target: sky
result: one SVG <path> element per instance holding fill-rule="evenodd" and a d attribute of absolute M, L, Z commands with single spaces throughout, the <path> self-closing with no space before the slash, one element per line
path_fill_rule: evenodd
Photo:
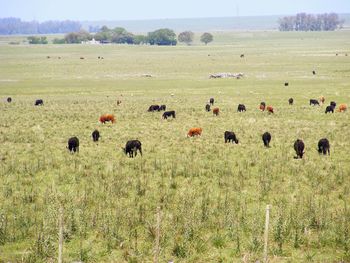
<path fill-rule="evenodd" d="M 316 13 L 334 12 L 339 13 L 350 13 L 350 0 L 169 0 L 100 0 L 96 1 L 86 0 L 0 0 L 0 17 L 18 17 L 25 21 L 37 20 L 41 22 L 48 20 L 78 20 L 82 21 L 107 20 L 132 20 L 155 19 L 178 18 L 215 17 L 250 16 L 269 15 L 292 15 L 299 12 Z"/>

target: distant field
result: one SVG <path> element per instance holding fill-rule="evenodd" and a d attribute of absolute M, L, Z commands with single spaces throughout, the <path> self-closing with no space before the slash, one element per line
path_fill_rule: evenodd
<path fill-rule="evenodd" d="M 278 19 L 285 16 L 283 15 L 275 15 L 273 16 L 235 16 L 229 17 L 195 18 L 169 19 L 152 19 L 148 20 L 118 21 L 83 21 L 82 24 L 85 29 L 87 29 L 91 26 L 101 26 L 106 25 L 109 27 L 113 28 L 118 26 L 123 27 L 132 32 L 147 32 L 162 28 L 170 28 L 178 32 L 186 30 L 191 30 L 196 32 L 211 31 L 255 30 L 278 30 Z M 344 19 L 344 27 L 350 27 L 350 14 L 339 14 L 340 19 Z"/>
<path fill-rule="evenodd" d="M 296 33 L 251 31 L 215 33 L 213 43 L 205 46 L 196 41 L 191 47 L 183 45 L 171 47 L 114 45 L 95 46 L 81 45 L 8 45 L 13 39 L 0 37 L 0 248 L 0 262 L 56 262 L 58 247 L 58 210 L 64 207 L 64 262 L 153 262 L 157 233 L 157 206 L 161 209 L 159 262 L 262 262 L 266 205 L 271 204 L 269 243 L 269 262 L 350 262 L 350 155 L 350 112 L 325 114 L 325 106 L 332 100 L 350 105 L 350 34 L 345 31 Z M 121 149 L 130 138 L 142 141 L 143 155 L 132 159 L 125 156 Z M 148 113 L 150 104 L 166 104 L 169 110 L 176 110 L 176 119 L 162 120 L 161 113 Z M 219 72 L 244 72 L 244 79 L 209 79 L 209 74 Z M 304 159 L 296 161 L 292 143 L 298 138 L 303 139 L 306 146 Z M 330 140 L 331 156 L 320 156 L 317 151 L 317 141 L 324 137 Z M 66 148 L 68 138 L 74 136 L 80 138 L 80 153 L 71 155 Z M 203 109 L 210 97 L 214 97 L 221 112 L 217 118 Z M 226 130 L 233 130 L 240 141 L 239 145 L 225 144 L 223 135 Z M 117 123 L 103 125 L 97 122 L 103 113 L 115 113 Z M 202 137 L 185 138 L 190 127 L 203 127 Z M 313 107 L 308 105 L 309 99 L 322 96 L 326 97 L 326 105 Z M 270 115 L 257 109 L 261 101 L 273 106 L 276 114 Z M 264 149 L 261 136 L 266 130 L 272 134 L 271 148 Z M 96 127 L 103 137 L 99 143 L 92 142 L 91 133 Z M 236 110 L 239 103 L 246 104 L 247 112 L 239 114 Z M 34 101 L 39 98 L 44 99 L 44 106 L 34 107 Z M 294 97 L 295 105 L 287 105 L 290 97 Z M 13 103 L 5 102 L 8 96 L 12 97 Z M 151 74 L 152 78 L 144 78 L 142 74 Z M 118 98 L 123 103 L 117 106 Z"/>

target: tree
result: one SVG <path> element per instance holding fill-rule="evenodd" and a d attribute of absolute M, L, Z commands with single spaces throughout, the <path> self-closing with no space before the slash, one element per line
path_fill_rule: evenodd
<path fill-rule="evenodd" d="M 29 36 L 31 37 L 27 37 L 29 44 L 48 44 L 47 38 L 45 36 L 41 37 L 33 36 Z"/>
<path fill-rule="evenodd" d="M 82 30 L 78 32 L 73 32 L 66 34 L 64 38 L 66 42 L 66 43 L 70 44 L 75 43 L 81 43 L 83 41 L 91 40 L 92 38 L 92 36 L 86 31 Z"/>
<path fill-rule="evenodd" d="M 55 44 L 65 44 L 66 42 L 64 38 L 62 39 L 57 38 L 53 39 L 52 43 Z"/>
<path fill-rule="evenodd" d="M 141 35 L 135 35 L 133 39 L 134 44 L 144 44 L 148 43 L 148 41 L 147 36 Z"/>
<path fill-rule="evenodd" d="M 304 13 L 299 13 L 294 16 L 290 16 L 284 17 L 279 19 L 278 24 L 279 22 L 279 30 L 282 31 L 323 31 L 333 31 L 337 29 L 337 28 L 341 28 L 344 21 L 340 20 L 338 15 L 334 13 L 313 15 Z"/>
<path fill-rule="evenodd" d="M 133 44 L 134 42 L 134 35 L 125 29 L 121 27 L 117 27 L 113 29 L 109 29 L 107 26 L 103 26 L 100 30 L 99 32 L 94 35 L 94 38 L 99 41 L 106 41 L 120 44 L 124 43 L 129 44 Z"/>
<path fill-rule="evenodd" d="M 133 34 L 125 30 L 125 29 L 121 27 L 117 27 L 113 29 L 111 35 L 112 35 L 111 40 L 113 43 L 117 43 L 122 44 L 122 43 L 129 44 L 133 44 L 134 38 Z"/>
<path fill-rule="evenodd" d="M 151 32 L 149 32 L 147 37 L 148 37 L 149 44 L 154 45 L 175 45 L 177 44 L 176 35 L 173 30 L 165 28 L 166 29 L 161 29 Z"/>
<path fill-rule="evenodd" d="M 42 34 L 57 33 L 61 33 L 74 32 L 80 30 L 81 26 L 80 22 L 65 20 L 67 21 L 48 21 L 40 23 L 36 21 L 25 22 L 18 18 L 0 18 L 0 34 Z"/>
<path fill-rule="evenodd" d="M 190 31 L 183 31 L 185 32 L 181 32 L 178 36 L 178 40 L 179 42 L 183 42 L 187 44 L 188 45 L 190 45 L 193 41 L 194 37 L 194 33 Z"/>
<path fill-rule="evenodd" d="M 203 33 L 201 36 L 200 41 L 206 44 L 206 45 L 211 42 L 213 41 L 213 35 L 209 33 Z"/>

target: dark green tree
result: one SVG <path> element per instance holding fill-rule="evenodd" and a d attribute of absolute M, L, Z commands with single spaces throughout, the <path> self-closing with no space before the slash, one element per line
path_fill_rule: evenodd
<path fill-rule="evenodd" d="M 200 41 L 206 44 L 206 45 L 211 42 L 213 41 L 213 35 L 209 33 L 205 32 L 207 33 L 203 33 L 201 36 Z"/>
<path fill-rule="evenodd" d="M 149 44 L 154 45 L 175 45 L 177 44 L 176 35 L 173 30 L 165 28 L 163 29 L 161 29 L 151 32 L 148 33 L 148 40 Z"/>

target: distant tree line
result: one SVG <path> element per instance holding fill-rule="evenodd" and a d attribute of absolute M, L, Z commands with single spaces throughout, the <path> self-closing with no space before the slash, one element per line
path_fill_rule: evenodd
<path fill-rule="evenodd" d="M 0 35 L 25 34 L 41 34 L 62 33 L 75 32 L 81 30 L 81 25 L 79 22 L 67 20 L 65 21 L 48 21 L 40 23 L 36 21 L 25 22 L 18 18 L 13 18 L 0 18 Z"/>
<path fill-rule="evenodd" d="M 84 30 L 80 30 L 76 32 L 72 32 L 65 35 L 64 39 L 54 39 L 53 42 L 55 44 L 62 44 L 66 43 L 70 44 L 77 43 L 94 39 L 103 43 L 130 44 L 138 44 L 161 45 L 176 45 L 177 41 L 185 43 L 189 45 L 193 42 L 194 37 L 194 33 L 190 31 L 181 32 L 177 37 L 173 30 L 165 28 L 156 30 L 145 35 L 135 35 L 124 28 L 118 27 L 111 29 L 106 26 L 102 26 L 96 33 L 92 34 Z M 204 33 L 201 37 L 201 41 L 206 44 L 213 41 L 213 36 L 209 33 Z"/>
<path fill-rule="evenodd" d="M 301 13 L 296 14 L 298 15 L 292 16 L 287 16 L 282 18 L 278 20 L 279 26 L 279 30 L 282 31 L 333 31 L 338 28 L 341 28 L 344 21 L 340 20 L 338 14 L 334 13 L 328 13 L 315 15 L 311 14 Z"/>

